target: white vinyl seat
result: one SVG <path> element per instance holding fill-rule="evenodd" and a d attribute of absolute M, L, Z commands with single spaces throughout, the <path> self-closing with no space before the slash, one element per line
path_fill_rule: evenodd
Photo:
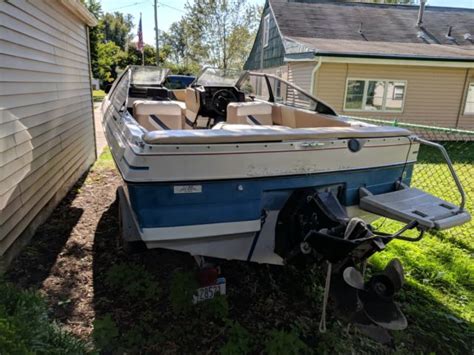
<path fill-rule="evenodd" d="M 179 130 L 183 128 L 183 120 L 182 107 L 178 102 L 172 101 L 135 101 L 133 105 L 133 114 L 138 123 L 143 127 L 150 131 L 159 130 Z"/>
<path fill-rule="evenodd" d="M 200 100 L 198 90 L 189 87 L 185 89 L 184 99 L 185 98 L 184 124 L 184 129 L 193 129 L 193 124 L 197 119 L 198 114 L 200 107 Z"/>
<path fill-rule="evenodd" d="M 232 103 L 228 104 L 227 109 L 227 118 L 226 122 L 230 124 L 264 125 L 268 126 L 273 125 L 272 112 L 273 106 L 269 103 L 257 101 L 251 102 L 244 102 Z"/>

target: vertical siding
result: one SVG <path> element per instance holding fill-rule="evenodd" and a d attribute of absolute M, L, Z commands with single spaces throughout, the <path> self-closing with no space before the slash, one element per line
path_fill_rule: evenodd
<path fill-rule="evenodd" d="M 347 64 L 337 64 L 323 63 L 316 74 L 316 84 L 313 94 L 333 107 L 337 112 L 342 113 L 345 90 L 345 85 L 347 73 Z"/>
<path fill-rule="evenodd" d="M 309 92 L 311 87 L 311 81 L 312 81 L 311 77 L 313 69 L 315 66 L 315 62 L 289 62 L 288 65 L 288 81 L 298 86 L 304 90 Z"/>
<path fill-rule="evenodd" d="M 46 0 L 11 0 L 0 2 L 0 255 L 4 254 L 44 207 L 87 168 L 95 158 L 92 103 L 90 90 L 87 33 L 85 25 L 60 5 Z"/>
<path fill-rule="evenodd" d="M 456 126 L 465 89 L 465 82 L 467 69 L 413 66 L 379 65 L 345 64 L 323 63 L 318 72 L 317 77 L 316 91 L 318 96 L 329 104 L 340 113 L 356 116 L 367 117 L 373 117 L 385 119 L 396 119 L 421 124 L 428 124 L 452 128 Z M 403 112 L 393 112 L 359 111 L 343 110 L 346 78 L 381 79 L 406 80 L 407 84 L 405 102 Z M 461 118 L 459 128 L 474 129 L 472 120 Z"/>
<path fill-rule="evenodd" d="M 277 24 L 267 1 L 262 12 L 260 24 L 254 42 L 253 46 L 245 64 L 244 65 L 244 70 L 251 70 L 281 66 L 284 64 L 283 60 L 285 52 L 283 42 L 278 29 Z M 268 15 L 270 16 L 269 31 L 269 40 L 268 45 L 264 47 L 262 42 L 264 25 L 264 18 Z M 263 58 L 262 55 L 262 50 L 263 52 Z"/>

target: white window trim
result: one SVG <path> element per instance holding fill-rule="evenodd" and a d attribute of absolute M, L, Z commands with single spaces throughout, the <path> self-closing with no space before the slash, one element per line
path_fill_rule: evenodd
<path fill-rule="evenodd" d="M 370 112 L 375 113 L 379 112 L 388 113 L 403 113 L 404 111 L 405 102 L 407 94 L 407 80 L 391 79 L 367 78 L 359 78 L 351 77 L 346 79 L 345 90 L 343 106 L 343 111 L 358 112 Z M 388 81 L 404 83 L 405 87 L 404 98 L 403 96 L 402 106 L 400 110 L 394 110 L 386 109 L 385 107 L 388 85 L 384 85 L 384 97 L 383 106 L 382 110 L 368 110 L 363 108 L 359 109 L 346 108 L 346 101 L 348 89 L 348 81 L 364 81 L 365 83 L 363 96 L 362 101 L 364 107 L 367 97 L 367 89 L 366 91 L 368 81 L 377 81 L 390 82 Z"/>
<path fill-rule="evenodd" d="M 270 20 L 270 14 L 268 14 L 264 17 L 263 26 L 263 47 L 266 48 L 269 44 L 269 38 Z"/>
<path fill-rule="evenodd" d="M 463 116 L 474 116 L 474 112 L 466 112 L 467 105 L 467 101 L 469 92 L 469 89 L 471 85 L 474 86 L 474 81 L 470 81 L 467 86 L 466 94 L 465 95 L 463 111 Z"/>

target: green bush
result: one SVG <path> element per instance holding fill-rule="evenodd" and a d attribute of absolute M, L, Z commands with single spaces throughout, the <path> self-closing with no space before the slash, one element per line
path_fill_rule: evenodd
<path fill-rule="evenodd" d="M 122 292 L 132 300 L 137 301 L 158 300 L 160 293 L 160 288 L 157 282 L 154 280 L 152 275 L 141 266 L 137 265 L 124 263 L 112 266 L 106 273 L 105 281 L 106 285 L 114 289 L 119 293 Z"/>
<path fill-rule="evenodd" d="M 48 308 L 41 296 L 35 292 L 30 291 L 20 290 L 8 283 L 0 282 L 0 345 L 1 353 L 10 354 L 79 354 L 89 353 L 85 343 L 62 330 L 58 325 L 48 319 Z"/>
<path fill-rule="evenodd" d="M 242 326 L 238 322 L 234 322 L 228 321 L 229 330 L 228 333 L 228 339 L 225 345 L 219 350 L 222 355 L 244 355 L 249 353 L 253 350 L 252 340 L 249 332 Z"/>
<path fill-rule="evenodd" d="M 115 349 L 115 342 L 119 335 L 119 331 L 117 327 L 110 314 L 106 314 L 104 317 L 100 318 L 94 320 L 93 325 L 93 335 L 94 342 L 97 348 L 104 351 L 110 351 Z"/>
<path fill-rule="evenodd" d="M 190 272 L 181 272 L 179 271 L 174 273 L 171 281 L 170 292 L 170 302 L 175 313 L 186 313 L 190 311 L 193 307 L 193 296 L 195 292 L 198 287 L 198 283 L 194 274 Z"/>
<path fill-rule="evenodd" d="M 307 345 L 303 342 L 295 332 L 289 332 L 274 330 L 269 332 L 269 337 L 265 345 L 265 353 L 269 355 L 291 355 L 310 354 L 311 352 Z"/>
<path fill-rule="evenodd" d="M 227 319 L 229 312 L 229 307 L 227 299 L 224 295 L 216 294 L 213 299 L 207 300 L 200 303 L 196 306 L 196 310 L 203 319 L 209 320 L 213 319 L 218 320 L 223 320 Z"/>

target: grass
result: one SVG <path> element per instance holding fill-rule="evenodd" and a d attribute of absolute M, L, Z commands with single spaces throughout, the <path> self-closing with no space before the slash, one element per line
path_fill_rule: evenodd
<path fill-rule="evenodd" d="M 96 102 L 101 102 L 104 98 L 106 94 L 103 90 L 93 90 L 93 101 Z"/>
<path fill-rule="evenodd" d="M 0 353 L 5 354 L 83 354 L 89 352 L 86 344 L 65 332 L 55 323 L 49 319 L 47 306 L 42 297 L 36 292 L 18 289 L 10 283 L 0 282 Z"/>
<path fill-rule="evenodd" d="M 415 341 L 428 345 L 436 343 L 436 348 L 449 352 L 455 349 L 470 349 L 474 340 L 474 264 L 472 259 L 474 251 L 474 225 L 472 221 L 464 225 L 444 232 L 426 235 L 422 241 L 414 243 L 402 241 L 393 241 L 385 251 L 374 256 L 370 262 L 379 269 L 395 256 L 401 260 L 406 272 L 407 286 L 402 296 L 403 304 L 410 322 L 407 332 L 401 334 L 401 339 L 410 337 Z M 412 185 L 425 190 L 454 203 L 459 202 L 459 195 L 446 167 L 439 158 L 438 154 L 432 148 L 423 147 L 420 153 L 419 162 L 415 169 Z M 472 197 L 474 192 L 474 142 L 467 143 L 453 143 L 448 145 L 448 150 L 468 196 L 467 209 L 472 213 L 474 209 Z M 394 231 L 401 226 L 396 222 L 387 220 L 376 223 L 386 231 Z"/>
<path fill-rule="evenodd" d="M 114 169 L 115 165 L 114 166 L 114 161 L 109 147 L 107 145 L 103 150 L 99 157 L 92 168 L 94 170 L 109 170 Z"/>
<path fill-rule="evenodd" d="M 89 174 L 85 182 L 85 185 L 94 184 L 102 184 L 107 178 L 106 173 L 111 171 L 115 169 L 115 164 L 109 147 L 106 146 L 94 164 L 91 169 L 92 174 Z"/>

